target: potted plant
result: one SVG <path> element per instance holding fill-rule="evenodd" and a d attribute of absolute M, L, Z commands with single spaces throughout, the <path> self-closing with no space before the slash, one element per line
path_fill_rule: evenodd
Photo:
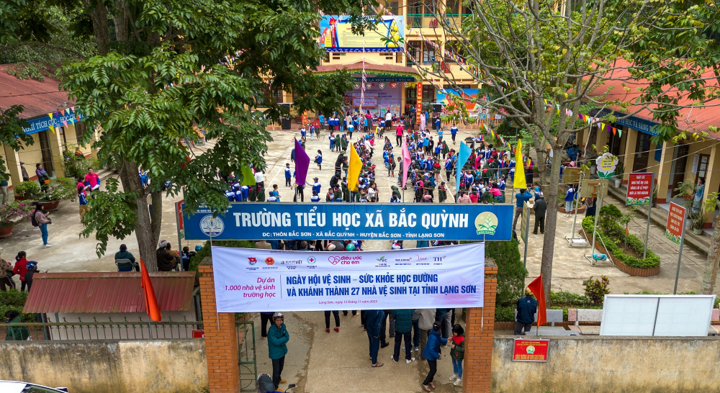
<path fill-rule="evenodd" d="M 59 208 L 60 201 L 65 200 L 73 200 L 77 194 L 75 182 L 71 179 L 67 178 L 57 178 L 50 183 L 46 192 L 38 200 L 42 205 L 44 210 L 49 211 L 53 211 Z"/>
<path fill-rule="evenodd" d="M 29 217 L 34 209 L 33 205 L 28 203 L 16 201 L 0 206 L 0 238 L 7 238 L 12 234 L 12 230 L 15 224 L 22 219 Z"/>
<path fill-rule="evenodd" d="M 678 193 L 673 197 L 679 198 L 683 198 L 689 200 L 691 199 L 695 190 L 695 184 L 688 182 L 680 182 L 674 190 Z"/>
<path fill-rule="evenodd" d="M 623 178 L 624 172 L 624 166 L 622 162 L 618 162 L 617 166 L 616 166 L 614 182 L 615 187 L 618 188 L 621 186 Z"/>
<path fill-rule="evenodd" d="M 39 183 L 35 181 L 25 181 L 13 186 L 15 196 L 15 200 L 34 200 L 41 196 L 41 189 Z"/>

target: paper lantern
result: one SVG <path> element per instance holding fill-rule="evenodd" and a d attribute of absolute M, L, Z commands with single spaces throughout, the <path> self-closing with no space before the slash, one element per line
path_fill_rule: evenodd
<path fill-rule="evenodd" d="M 381 90 L 385 88 L 385 83 L 379 83 L 379 89 Z"/>
<path fill-rule="evenodd" d="M 389 84 L 392 89 L 395 89 L 397 86 L 397 82 L 390 82 L 390 84 Z"/>

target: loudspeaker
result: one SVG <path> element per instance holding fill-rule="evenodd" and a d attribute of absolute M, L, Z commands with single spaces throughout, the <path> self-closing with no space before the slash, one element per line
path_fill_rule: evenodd
<path fill-rule="evenodd" d="M 440 113 L 442 110 L 442 104 L 438 103 L 432 103 L 433 108 L 433 112 L 438 113 Z"/>

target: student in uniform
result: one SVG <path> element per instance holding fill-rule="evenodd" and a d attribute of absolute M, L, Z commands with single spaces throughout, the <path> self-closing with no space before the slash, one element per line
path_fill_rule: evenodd
<path fill-rule="evenodd" d="M 284 170 L 285 176 L 285 185 L 292 188 L 291 181 L 292 177 L 292 173 L 290 168 L 290 164 L 286 162 L 286 166 Z"/>

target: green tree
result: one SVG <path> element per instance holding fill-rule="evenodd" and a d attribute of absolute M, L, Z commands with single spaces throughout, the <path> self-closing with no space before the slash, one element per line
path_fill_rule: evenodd
<path fill-rule="evenodd" d="M 348 73 L 320 79 L 311 72 L 320 62 L 322 50 L 317 44 L 320 33 L 318 7 L 329 13 L 361 14 L 361 2 L 348 0 L 309 3 L 297 0 L 262 0 L 222 1 L 202 0 L 191 3 L 174 0 L 87 2 L 82 0 L 82 12 L 89 18 L 99 55 L 64 67 L 61 74 L 64 81 L 61 86 L 75 100 L 90 129 L 102 130 L 100 140 L 94 143 L 102 163 L 119 168 L 122 189 L 110 183 L 108 189 L 91 202 L 83 236 L 96 235 L 98 255 L 105 252 L 108 236 L 123 238 L 134 232 L 140 248 L 140 254 L 152 271 L 156 269 L 155 247 L 159 238 L 163 200 L 163 185 L 169 181 L 167 195 L 177 195 L 183 191 L 187 210 L 193 213 L 201 204 L 222 213 L 229 204 L 222 194 L 226 186 L 216 172 L 240 174 L 243 167 L 265 168 L 263 159 L 270 136 L 264 129 L 268 119 L 277 119 L 280 113 L 277 103 L 261 100 L 266 89 L 292 91 L 297 95 L 293 106 L 299 111 L 314 109 L 329 111 L 340 107 L 344 93 L 353 87 Z M 201 126 L 207 137 L 217 143 L 200 155 L 195 156 L 187 146 L 199 140 L 196 126 Z M 152 186 L 143 189 L 138 174 L 140 168 L 148 171 Z M 365 21 L 356 17 L 358 29 L 362 30 Z M 262 113 L 255 109 L 261 105 L 270 109 Z M 87 133 L 82 143 L 89 143 L 91 133 Z"/>
<path fill-rule="evenodd" d="M 437 29 L 443 31 L 452 48 L 466 60 L 465 72 L 459 75 L 444 71 L 440 64 L 445 55 L 436 56 L 437 62 L 429 67 L 415 66 L 428 79 L 443 80 L 446 88 L 458 89 L 457 80 L 467 81 L 468 76 L 485 88 L 493 91 L 492 98 L 482 104 L 491 109 L 505 112 L 507 118 L 529 133 L 536 147 L 549 144 L 553 154 L 549 182 L 545 187 L 547 200 L 555 201 L 558 195 L 559 173 L 565 145 L 572 135 L 588 127 L 587 123 L 577 121 L 577 115 L 590 105 L 599 113 L 610 107 L 619 108 L 621 115 L 611 112 L 603 116 L 603 120 L 612 121 L 643 111 L 663 112 L 665 103 L 676 109 L 704 103 L 718 95 L 718 85 L 712 76 L 704 74 L 707 61 L 702 58 L 710 38 L 697 34 L 703 27 L 703 21 L 717 14 L 715 4 L 698 1 L 671 0 L 660 2 L 641 0 L 568 0 L 563 1 L 467 0 L 464 4 L 469 13 L 461 20 L 446 17 L 441 6 L 436 11 Z M 546 298 L 550 296 L 558 205 L 549 203 L 547 213 L 541 265 Z M 657 85 L 639 92 L 629 86 L 643 77 L 653 78 Z M 605 84 L 619 79 L 629 84 L 622 92 L 614 92 Z M 682 72 L 669 75 L 663 71 L 668 63 L 684 67 Z M 695 102 L 687 105 L 667 100 L 674 95 L 688 97 Z M 693 34 L 694 40 L 670 40 L 667 36 L 685 37 Z M 537 149 L 539 166 L 545 162 L 544 152 Z M 699 16 L 699 8 L 706 6 L 708 16 Z M 445 48 L 445 42 L 437 41 L 438 46 Z M 641 62 L 641 53 L 648 59 Z"/>
<path fill-rule="evenodd" d="M 23 143 L 26 145 L 33 145 L 33 139 L 30 135 L 26 135 L 22 128 L 30 126 L 26 121 L 18 117 L 23 111 L 23 107 L 18 105 L 14 105 L 7 109 L 0 108 L 0 142 L 14 151 L 20 151 L 23 147 Z M 5 160 L 0 155 L 0 180 L 8 180 L 9 178 Z"/>

